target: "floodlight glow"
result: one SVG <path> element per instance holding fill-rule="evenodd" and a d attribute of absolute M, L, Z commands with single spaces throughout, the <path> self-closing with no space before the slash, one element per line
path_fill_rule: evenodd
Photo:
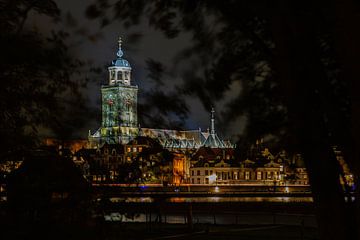
<path fill-rule="evenodd" d="M 216 174 L 213 174 L 209 176 L 209 183 L 212 184 L 216 182 L 216 178 L 217 178 Z"/>

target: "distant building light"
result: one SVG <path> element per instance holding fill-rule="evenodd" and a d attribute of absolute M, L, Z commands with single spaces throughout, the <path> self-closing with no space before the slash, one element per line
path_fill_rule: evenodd
<path fill-rule="evenodd" d="M 213 174 L 209 176 L 209 184 L 212 184 L 216 182 L 216 178 L 217 178 L 216 174 Z"/>

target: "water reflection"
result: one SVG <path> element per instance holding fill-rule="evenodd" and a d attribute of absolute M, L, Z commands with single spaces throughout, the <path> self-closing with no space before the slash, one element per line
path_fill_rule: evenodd
<path fill-rule="evenodd" d="M 204 213 L 198 213 L 194 212 L 192 216 L 193 223 L 220 224 L 276 224 L 299 226 L 300 222 L 304 226 L 313 227 L 317 227 L 316 217 L 312 214 L 294 214 L 282 213 L 260 212 L 224 212 L 215 214 L 210 212 Z M 187 214 L 166 213 L 164 211 L 161 217 L 155 213 L 151 214 L 142 213 L 136 214 L 126 214 L 115 212 L 104 214 L 104 220 L 107 222 L 142 223 L 148 223 L 150 222 L 159 223 L 159 221 L 163 223 L 178 224 L 187 224 Z"/>
<path fill-rule="evenodd" d="M 139 202 L 148 203 L 154 202 L 154 199 L 151 197 L 114 197 L 110 198 L 110 201 L 114 203 L 124 202 L 131 203 L 135 203 Z"/>
<path fill-rule="evenodd" d="M 201 203 L 201 202 L 205 203 L 212 202 L 284 202 L 288 203 L 293 202 L 313 202 L 312 197 L 170 197 L 165 199 L 166 202 L 175 203 L 187 203 L 192 202 L 197 203 L 197 202 Z M 151 203 L 155 201 L 153 197 L 114 197 L 109 200 L 114 203 L 118 203 L 122 202 L 129 203 Z"/>
<path fill-rule="evenodd" d="M 312 197 L 172 197 L 165 200 L 168 202 L 180 203 L 189 202 L 205 202 L 203 203 L 210 202 L 313 202 L 313 201 Z"/>

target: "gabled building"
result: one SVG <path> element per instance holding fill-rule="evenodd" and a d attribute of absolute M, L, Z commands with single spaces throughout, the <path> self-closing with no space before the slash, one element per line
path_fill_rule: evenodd
<path fill-rule="evenodd" d="M 116 181 L 119 174 L 119 170 L 122 164 L 125 162 L 124 157 L 124 147 L 119 144 L 111 144 L 105 143 L 95 151 L 95 154 L 90 156 L 90 173 L 93 182 L 111 182 Z"/>

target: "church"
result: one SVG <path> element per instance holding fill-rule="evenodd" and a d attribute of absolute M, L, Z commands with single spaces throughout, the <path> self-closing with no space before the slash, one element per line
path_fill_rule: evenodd
<path fill-rule="evenodd" d="M 122 49 L 122 42 L 120 37 L 119 42 L 117 57 L 108 68 L 109 74 L 108 84 L 101 86 L 101 107 L 102 115 L 101 126 L 93 133 L 89 130 L 88 138 L 90 145 L 94 147 L 103 145 L 104 143 L 113 144 L 119 143 L 126 144 L 137 136 L 143 136 L 157 139 L 164 148 L 174 150 L 197 149 L 201 147 L 220 148 L 234 148 L 235 146 L 229 141 L 225 141 L 219 138 L 215 130 L 215 112 L 213 108 L 211 112 L 210 130 L 205 132 L 200 129 L 181 131 L 177 130 L 142 128 L 138 123 L 137 109 L 138 95 L 138 86 L 134 85 L 132 80 L 131 73 L 132 68 L 129 62 L 123 57 L 124 53 Z"/>

